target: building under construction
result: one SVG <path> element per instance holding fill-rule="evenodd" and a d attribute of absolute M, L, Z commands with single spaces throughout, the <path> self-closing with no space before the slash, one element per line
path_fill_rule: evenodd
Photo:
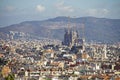
<path fill-rule="evenodd" d="M 70 47 L 77 46 L 81 47 L 83 50 L 85 40 L 84 39 L 82 36 L 80 39 L 79 35 L 78 30 L 73 29 L 71 28 L 72 29 L 69 28 L 67 29 L 65 29 L 64 39 L 62 43 L 62 44 Z"/>

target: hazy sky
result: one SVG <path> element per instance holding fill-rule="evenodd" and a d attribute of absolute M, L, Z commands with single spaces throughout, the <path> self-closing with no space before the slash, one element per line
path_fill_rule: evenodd
<path fill-rule="evenodd" d="M 120 19 L 120 0 L 0 0 L 0 27 L 3 27 L 8 25 L 13 24 L 19 23 L 25 21 L 38 20 L 42 20 L 50 18 L 53 18 L 59 16 L 65 16 L 78 17 L 91 16 L 103 18 L 103 17 L 108 18 L 116 19 Z"/>

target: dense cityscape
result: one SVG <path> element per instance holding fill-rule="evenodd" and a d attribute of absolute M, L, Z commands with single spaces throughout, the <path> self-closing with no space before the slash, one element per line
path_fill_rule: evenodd
<path fill-rule="evenodd" d="M 9 35 L 10 39 L 5 40 L 1 39 L 0 42 L 0 80 L 120 80 L 120 43 L 110 44 L 106 44 L 94 42 L 86 42 L 84 37 L 79 37 L 78 32 L 77 30 L 71 29 L 69 29 L 69 28 L 65 30 L 64 39 L 63 41 L 50 39 L 38 39 L 40 40 L 34 39 L 26 39 L 22 38 L 18 39 L 14 39 L 14 35 Z"/>
<path fill-rule="evenodd" d="M 120 0 L 0 0 L 0 80 L 120 80 Z"/>

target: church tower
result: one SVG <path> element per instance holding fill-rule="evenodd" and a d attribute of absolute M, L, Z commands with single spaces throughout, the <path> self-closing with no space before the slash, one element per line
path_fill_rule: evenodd
<path fill-rule="evenodd" d="M 74 46 L 77 41 L 78 37 L 79 39 L 78 32 L 71 29 L 70 30 L 68 29 L 66 30 L 65 31 L 64 38 L 63 45 L 70 46 L 68 47 L 73 46 Z"/>

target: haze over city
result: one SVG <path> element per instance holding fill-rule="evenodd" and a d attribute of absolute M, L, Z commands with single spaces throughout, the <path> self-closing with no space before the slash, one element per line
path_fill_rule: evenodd
<path fill-rule="evenodd" d="M 120 80 L 120 0 L 0 0 L 0 80 Z"/>

